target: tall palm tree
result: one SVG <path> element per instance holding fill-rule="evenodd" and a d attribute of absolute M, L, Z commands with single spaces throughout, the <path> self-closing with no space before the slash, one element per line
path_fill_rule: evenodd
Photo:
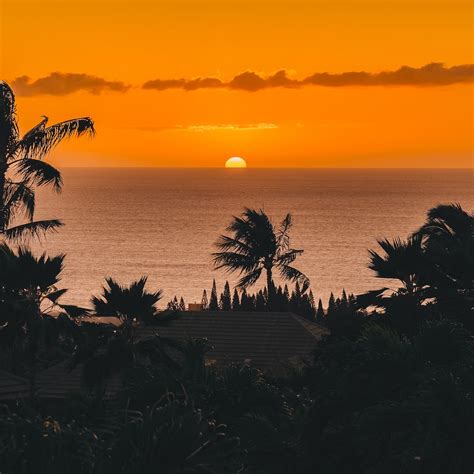
<path fill-rule="evenodd" d="M 154 292 L 148 292 L 145 288 L 147 277 L 143 277 L 128 286 L 122 286 L 116 282 L 113 278 L 106 278 L 106 285 L 102 290 L 102 295 L 98 297 L 93 297 L 91 301 L 96 314 L 100 316 L 116 316 L 130 322 L 135 320 L 151 322 L 156 314 L 157 310 L 156 305 L 161 298 L 162 294 L 161 289 Z"/>
<path fill-rule="evenodd" d="M 305 292 L 309 285 L 309 279 L 300 271 L 290 265 L 304 251 L 291 248 L 289 232 L 292 226 L 292 217 L 288 213 L 277 229 L 263 210 L 254 210 L 246 208 L 241 217 L 234 217 L 227 229 L 233 236 L 221 235 L 215 246 L 221 251 L 213 253 L 214 264 L 216 269 L 224 268 L 231 272 L 239 272 L 242 276 L 237 284 L 241 288 L 246 288 L 256 283 L 264 270 L 266 272 L 267 288 L 270 297 L 274 293 L 273 270 L 277 269 L 283 279 L 298 282 Z"/>
<path fill-rule="evenodd" d="M 47 127 L 48 117 L 44 118 L 21 138 L 16 118 L 15 97 L 10 87 L 4 82 L 0 81 L 0 237 L 17 240 L 29 236 L 38 236 L 44 232 L 55 229 L 62 225 L 59 220 L 46 220 L 34 221 L 35 199 L 34 186 L 40 186 L 51 185 L 55 191 L 60 192 L 62 185 L 61 173 L 55 168 L 43 160 L 53 148 L 66 138 L 94 133 L 93 121 L 88 117 L 69 120 Z M 19 218 L 23 215 L 28 222 L 15 225 L 15 218 Z"/>

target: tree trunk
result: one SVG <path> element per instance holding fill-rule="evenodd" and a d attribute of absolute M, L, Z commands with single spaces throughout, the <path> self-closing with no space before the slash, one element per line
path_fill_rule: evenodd
<path fill-rule="evenodd" d="M 6 226 L 5 217 L 5 199 L 4 201 L 5 193 L 6 171 L 7 170 L 6 157 L 0 155 L 0 237 L 5 231 Z"/>
<path fill-rule="evenodd" d="M 272 277 L 272 267 L 268 266 L 270 267 L 266 267 L 267 277 L 267 284 L 268 300 L 267 305 L 269 310 L 272 310 L 274 298 L 274 285 Z"/>

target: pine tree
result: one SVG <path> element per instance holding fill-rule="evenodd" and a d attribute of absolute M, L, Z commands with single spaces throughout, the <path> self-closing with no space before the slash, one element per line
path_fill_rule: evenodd
<path fill-rule="evenodd" d="M 175 311 L 179 311 L 180 309 L 180 305 L 179 305 L 177 297 L 175 296 L 167 305 L 167 309 L 170 310 Z"/>
<path fill-rule="evenodd" d="M 237 290 L 235 287 L 232 300 L 232 310 L 234 311 L 238 311 L 241 309 L 241 305 L 239 299 L 239 295 Z"/>
<path fill-rule="evenodd" d="M 202 306 L 203 311 L 204 310 L 208 309 L 209 302 L 208 301 L 207 292 L 204 288 L 201 302 Z"/>
<path fill-rule="evenodd" d="M 229 281 L 226 281 L 223 292 L 222 293 L 220 299 L 220 306 L 223 311 L 229 311 L 232 309 L 231 302 L 231 297 L 230 286 L 228 282 Z"/>
<path fill-rule="evenodd" d="M 316 316 L 316 320 L 321 323 L 324 321 L 325 317 L 325 315 L 321 299 L 319 299 L 317 311 Z"/>
<path fill-rule="evenodd" d="M 357 301 L 355 295 L 351 293 L 348 298 L 348 305 L 350 310 L 356 310 L 356 305 Z"/>
<path fill-rule="evenodd" d="M 186 309 L 186 307 L 183 297 L 180 298 L 179 306 L 179 310 L 181 311 L 185 311 Z"/>
<path fill-rule="evenodd" d="M 267 301 L 265 298 L 264 293 L 260 290 L 257 294 L 255 302 L 255 309 L 258 311 L 265 311 L 267 308 Z"/>
<path fill-rule="evenodd" d="M 329 317 L 334 315 L 336 311 L 336 302 L 333 294 L 331 291 L 330 297 L 328 301 L 328 303 L 327 316 Z"/>
<path fill-rule="evenodd" d="M 344 288 L 342 292 L 341 303 L 341 307 L 345 310 L 349 308 L 349 305 L 347 295 L 345 291 L 345 289 Z"/>
<path fill-rule="evenodd" d="M 219 307 L 217 293 L 216 282 L 214 278 L 209 304 L 209 310 L 211 311 L 215 311 L 219 310 Z"/>

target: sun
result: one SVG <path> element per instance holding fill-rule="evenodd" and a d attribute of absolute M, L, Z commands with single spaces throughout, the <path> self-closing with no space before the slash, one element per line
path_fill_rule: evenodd
<path fill-rule="evenodd" d="M 226 161 L 225 166 L 227 168 L 244 168 L 248 167 L 246 162 L 243 158 L 239 157 L 231 157 Z"/>

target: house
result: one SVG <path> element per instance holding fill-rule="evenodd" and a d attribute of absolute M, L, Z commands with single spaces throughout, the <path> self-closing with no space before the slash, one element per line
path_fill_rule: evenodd
<path fill-rule="evenodd" d="M 274 372 L 279 372 L 289 365 L 298 364 L 304 358 L 310 356 L 317 344 L 324 335 L 328 334 L 328 330 L 322 326 L 289 312 L 249 312 L 227 311 L 187 311 L 178 313 L 166 323 L 140 327 L 135 335 L 140 338 L 147 338 L 157 335 L 182 340 L 190 338 L 207 338 L 213 348 L 207 355 L 207 362 L 212 365 L 223 366 L 232 363 L 247 363 L 264 370 Z"/>

